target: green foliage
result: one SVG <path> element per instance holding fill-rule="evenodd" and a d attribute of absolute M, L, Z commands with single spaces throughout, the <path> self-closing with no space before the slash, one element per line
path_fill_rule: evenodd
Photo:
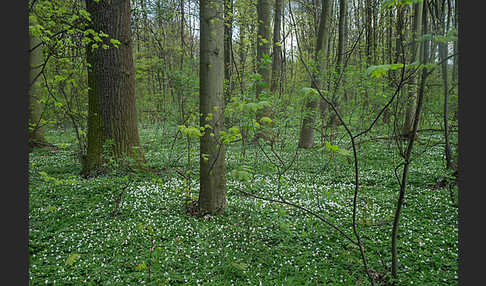
<path fill-rule="evenodd" d="M 80 254 L 76 253 L 71 253 L 66 260 L 65 263 L 66 266 L 73 266 L 73 265 L 81 256 Z"/>
<path fill-rule="evenodd" d="M 70 150 L 51 151 L 39 149 L 30 155 L 29 183 L 29 245 L 31 249 L 30 279 L 33 284 L 57 281 L 71 281 L 75 284 L 150 284 L 147 273 L 150 266 L 153 282 L 180 284 L 208 284 L 223 285 L 222 280 L 247 285 L 293 283 L 318 280 L 330 284 L 353 284 L 363 276 L 358 250 L 326 226 L 292 208 L 239 195 L 238 189 L 277 199 L 275 173 L 266 167 L 267 160 L 250 145 L 246 161 L 235 161 L 234 156 L 240 145 L 232 143 L 228 152 L 228 214 L 206 220 L 187 216 L 181 206 L 187 190 L 198 193 L 198 180 L 192 179 L 187 182 L 171 171 L 160 174 L 148 174 L 131 185 L 123 196 L 119 216 L 113 219 L 109 217 L 121 186 L 135 178 L 110 174 L 85 181 L 79 174 L 81 166 Z M 436 145 L 416 151 L 428 150 L 416 158 L 409 179 L 411 191 L 407 196 L 407 206 L 403 212 L 401 264 L 412 270 L 401 275 L 403 281 L 397 285 L 417 284 L 425 285 L 446 279 L 452 281 L 457 274 L 457 209 L 449 204 L 450 200 L 448 190 L 431 190 L 426 187 L 445 174 L 442 165 L 442 146 Z M 389 149 L 386 142 L 360 146 L 360 194 L 358 220 L 361 234 L 367 237 L 368 261 L 379 268 L 380 259 L 374 250 L 381 251 L 389 247 L 390 218 L 396 201 L 396 183 L 393 173 L 393 167 L 398 156 Z M 322 156 L 318 148 L 301 154 L 300 163 L 281 178 L 282 194 L 292 201 L 313 208 L 318 194 L 323 214 L 345 229 L 349 226 L 349 203 L 354 185 L 350 181 L 353 169 L 341 156 L 336 156 L 336 163 L 341 171 L 335 175 L 324 160 L 316 160 Z M 152 129 L 141 129 L 141 139 L 147 151 L 146 155 L 150 165 L 160 168 L 169 164 L 166 156 L 173 140 L 170 136 L 150 140 L 159 133 L 157 127 Z M 70 138 L 58 131 L 49 134 L 48 140 L 57 144 L 69 142 Z M 328 143 L 324 148 L 330 152 L 339 152 L 346 145 Z M 181 142 L 174 147 L 174 152 L 182 152 L 185 147 Z M 199 170 L 195 162 L 188 167 L 194 174 Z M 291 157 L 290 153 L 276 149 L 282 157 Z M 63 180 L 63 184 L 57 184 L 47 177 Z M 72 266 L 65 263 L 71 255 Z M 64 264 L 70 271 L 60 269 Z M 421 263 L 428 258 L 430 263 Z"/>
<path fill-rule="evenodd" d="M 366 70 L 366 74 L 371 77 L 380 78 L 384 76 L 389 71 L 391 71 L 403 68 L 405 66 L 402 64 L 387 64 L 385 65 L 379 65 L 371 66 Z"/>
<path fill-rule="evenodd" d="M 382 5 L 385 7 L 390 8 L 393 6 L 400 6 L 409 5 L 417 3 L 421 3 L 424 1 L 422 0 L 383 0 Z"/>
<path fill-rule="evenodd" d="M 178 129 L 184 136 L 188 136 L 191 139 L 198 138 L 203 136 L 203 133 L 201 133 L 201 129 L 205 130 L 203 129 L 205 128 L 199 128 L 194 126 L 188 127 L 184 125 L 180 125 L 179 124 Z M 209 125 L 208 127 L 210 127 Z"/>

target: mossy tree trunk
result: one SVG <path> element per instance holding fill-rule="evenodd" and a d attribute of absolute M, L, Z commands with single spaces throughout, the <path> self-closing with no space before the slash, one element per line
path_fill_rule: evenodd
<path fill-rule="evenodd" d="M 91 27 L 96 32 L 102 31 L 110 36 L 103 39 L 104 43 L 110 47 L 106 49 L 100 47 L 93 49 L 90 45 L 87 50 L 89 96 L 88 115 L 88 139 L 87 154 L 82 173 L 87 176 L 93 171 L 101 169 L 104 162 L 102 155 L 104 144 L 108 142 L 112 143 L 110 155 L 116 158 L 129 157 L 140 163 L 144 160 L 143 154 L 140 149 L 139 137 L 136 114 L 134 65 L 133 64 L 130 18 L 130 0 L 125 0 L 100 1 L 86 0 L 86 7 L 92 18 Z M 109 42 L 110 37 L 117 40 L 121 43 L 116 48 Z"/>
<path fill-rule="evenodd" d="M 200 115 L 200 127 L 211 125 L 206 128 L 204 134 L 200 139 L 200 189 L 198 202 L 200 214 L 219 214 L 224 212 L 226 208 L 226 180 L 225 157 L 225 147 L 222 143 L 220 132 L 224 130 L 224 116 L 223 112 L 224 104 L 224 30 L 223 1 L 211 0 L 201 0 L 200 5 Z"/>

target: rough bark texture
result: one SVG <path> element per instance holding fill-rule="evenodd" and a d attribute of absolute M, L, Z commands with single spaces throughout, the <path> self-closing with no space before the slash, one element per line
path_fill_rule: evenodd
<path fill-rule="evenodd" d="M 315 64 L 319 66 L 313 76 L 315 81 L 310 85 L 316 89 L 320 89 L 322 74 L 324 67 L 324 61 L 327 57 L 329 33 L 330 0 L 322 0 L 322 8 L 317 37 L 314 57 L 315 59 Z M 314 98 L 307 98 L 304 109 L 304 116 L 302 125 L 298 144 L 299 148 L 311 148 L 314 144 L 314 119 L 315 121 L 314 111 L 318 101 Z"/>
<path fill-rule="evenodd" d="M 102 31 L 120 42 L 118 48 L 111 47 L 105 50 L 101 47 L 97 49 L 87 48 L 88 74 L 89 95 L 88 120 L 88 141 L 87 156 L 83 170 L 83 175 L 88 175 L 102 166 L 102 156 L 103 146 L 109 139 L 113 144 L 112 155 L 117 158 L 128 156 L 137 160 L 143 160 L 143 155 L 140 150 L 135 150 L 140 145 L 135 106 L 135 82 L 132 49 L 130 18 L 130 0 L 123 0 L 101 1 L 97 3 L 92 0 L 86 1 L 87 11 L 91 13 L 92 21 L 92 28 L 96 31 Z M 105 43 L 111 46 L 108 39 L 104 39 Z"/>
<path fill-rule="evenodd" d="M 208 129 L 200 139 L 200 175 L 199 212 L 202 214 L 218 214 L 223 213 L 226 208 L 226 180 L 225 157 L 225 147 L 221 142 L 220 137 L 220 133 L 224 128 L 224 118 L 223 111 L 224 101 L 223 97 L 224 73 L 223 47 L 224 41 L 223 1 L 209 0 L 204 0 L 200 2 L 200 69 L 200 126 L 210 125 L 212 129 Z M 210 136 L 212 132 L 215 136 Z"/>

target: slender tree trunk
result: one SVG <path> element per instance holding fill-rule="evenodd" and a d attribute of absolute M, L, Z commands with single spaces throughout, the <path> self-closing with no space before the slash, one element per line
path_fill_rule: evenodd
<path fill-rule="evenodd" d="M 374 64 L 372 63 L 373 55 L 373 42 L 372 11 L 372 0 L 365 0 L 365 17 L 366 23 L 365 21 L 366 41 L 366 64 L 369 65 Z"/>
<path fill-rule="evenodd" d="M 402 130 L 402 135 L 407 137 L 411 135 L 411 133 L 413 126 L 414 112 L 416 108 L 417 88 L 417 76 L 412 76 L 409 87 L 407 103 L 405 118 L 404 124 Z M 422 15 L 423 7 L 422 3 L 413 4 L 414 10 L 414 16 L 413 29 L 411 51 L 412 49 L 411 63 L 415 63 L 419 60 L 420 56 L 420 44 L 417 40 L 421 34 L 422 24 Z"/>
<path fill-rule="evenodd" d="M 282 62 L 281 55 L 282 51 L 281 46 L 281 34 L 282 10 L 283 0 L 275 0 L 274 19 L 273 42 L 272 72 L 271 85 L 271 90 L 272 92 L 276 91 L 281 75 L 281 68 Z"/>
<path fill-rule="evenodd" d="M 232 35 L 233 13 L 233 0 L 224 0 L 224 16 L 225 20 L 224 33 L 224 77 L 225 93 L 224 91 L 225 104 L 229 103 L 231 99 L 231 88 L 232 60 L 231 62 L 232 54 Z"/>
<path fill-rule="evenodd" d="M 144 160 L 140 145 L 136 113 L 134 65 L 133 64 L 130 18 L 130 0 L 102 1 L 98 3 L 93 0 L 86 0 L 87 11 L 91 14 L 92 21 L 91 25 L 94 31 L 102 31 L 120 42 L 118 48 L 111 47 L 107 49 L 99 48 L 93 49 L 90 45 L 87 50 L 89 96 L 88 135 L 87 157 L 83 169 L 83 173 L 86 177 L 93 171 L 102 168 L 103 162 L 102 154 L 104 144 L 111 140 L 112 144 L 112 155 L 117 158 L 127 156 L 136 160 L 140 163 Z M 111 45 L 108 39 L 104 39 L 107 45 Z"/>
<path fill-rule="evenodd" d="M 401 63 L 404 59 L 404 53 L 405 37 L 404 33 L 405 29 L 405 15 L 407 14 L 408 6 L 406 5 L 400 5 L 397 10 L 397 12 L 396 19 L 397 17 L 396 26 L 396 36 L 395 57 L 395 63 Z"/>
<path fill-rule="evenodd" d="M 399 222 L 401 211 L 405 197 L 406 188 L 409 169 L 410 160 L 414 143 L 416 136 L 419 122 L 420 114 L 422 108 L 425 85 L 428 71 L 424 68 L 422 71 L 420 84 L 417 96 L 417 104 L 415 110 L 412 131 L 409 137 L 406 151 L 404 155 L 404 166 L 400 183 L 400 190 L 392 228 L 392 247 L 391 251 L 392 255 L 392 263 L 391 270 L 393 278 L 398 279 L 398 258 L 397 254 L 398 232 Z M 423 34 L 427 34 L 427 8 L 425 2 L 420 4 L 423 8 Z M 422 50 L 421 63 L 425 64 L 428 58 L 428 41 L 424 41 Z"/>
<path fill-rule="evenodd" d="M 185 38 L 184 33 L 185 12 L 184 9 L 184 0 L 180 0 L 180 11 L 181 15 L 180 30 L 180 38 L 181 44 L 180 42 L 181 47 L 180 58 L 180 68 L 182 71 L 184 64 L 184 42 Z"/>
<path fill-rule="evenodd" d="M 449 98 L 449 91 L 448 68 L 448 43 L 439 43 L 439 53 L 441 64 L 442 77 L 444 93 L 443 112 L 444 136 L 445 140 L 444 153 L 445 151 L 446 167 L 448 169 L 452 169 L 451 149 L 449 139 L 449 125 L 448 121 L 449 111 L 449 106 L 448 102 Z M 444 22 L 444 17 L 441 17 L 439 20 L 442 35 L 446 36 L 449 28 L 450 18 L 450 9 L 448 9 L 447 23 Z M 441 10 L 441 15 L 443 16 L 445 12 L 445 5 L 442 5 Z"/>
<path fill-rule="evenodd" d="M 387 55 L 386 62 L 391 63 L 389 64 L 393 63 L 393 43 L 392 39 L 393 33 L 393 10 L 388 8 L 387 13 L 387 19 L 386 34 L 387 52 L 386 50 Z M 383 119 L 383 123 L 388 123 L 390 119 L 391 114 L 390 107 L 389 107 L 384 110 Z M 388 85 L 392 87 L 393 77 L 393 71 L 387 71 Z"/>
<path fill-rule="evenodd" d="M 200 177 L 199 210 L 201 214 L 219 214 L 224 212 L 227 204 L 226 199 L 226 180 L 225 157 L 225 147 L 221 140 L 221 136 L 220 132 L 224 129 L 224 116 L 223 112 L 224 104 L 224 36 L 223 1 L 219 0 L 201 0 L 200 5 L 200 107 L 200 126 L 210 125 L 211 129 L 206 129 L 203 136 L 200 139 Z"/>
<path fill-rule="evenodd" d="M 327 49 L 329 34 L 329 25 L 330 5 L 331 0 L 322 0 L 322 8 L 318 32 L 314 54 L 315 63 L 318 67 L 314 75 L 316 85 L 312 84 L 312 88 L 319 89 L 321 88 L 321 81 L 323 69 L 323 63 L 327 58 Z M 314 144 L 314 122 L 315 118 L 314 111 L 318 102 L 315 97 L 308 97 L 304 107 L 304 116 L 301 128 L 298 146 L 301 148 L 311 148 Z"/>
<path fill-rule="evenodd" d="M 257 45 L 257 73 L 261 76 L 261 80 L 256 83 L 256 99 L 260 101 L 266 99 L 269 94 L 270 88 L 270 80 L 271 64 L 266 60 L 270 58 L 270 45 L 271 41 L 270 28 L 270 0 L 257 0 L 257 16 L 258 20 L 257 39 L 256 43 Z M 271 118 L 271 110 L 269 107 L 265 107 L 257 111 L 256 118 L 259 123 L 261 118 L 265 116 Z M 271 136 L 269 130 L 258 131 L 254 139 L 262 138 L 268 140 Z M 267 125 L 265 123 L 261 125 Z"/>
<path fill-rule="evenodd" d="M 336 76 L 333 82 L 337 82 L 337 78 L 344 68 L 343 65 L 344 50 L 345 32 L 345 21 L 347 6 L 347 0 L 339 0 L 339 4 L 340 8 L 339 12 L 338 35 L 337 57 L 336 66 Z M 338 119 L 334 111 L 330 116 L 330 124 L 332 127 L 336 127 L 338 123 Z M 333 100 L 333 104 L 338 108 L 339 104 L 336 93 L 332 95 Z"/>
<path fill-rule="evenodd" d="M 245 40 L 247 29 L 244 24 L 240 24 L 239 27 L 239 43 L 240 41 L 239 48 L 239 52 L 240 70 L 241 80 L 240 85 L 242 95 L 245 91 L 246 87 L 245 72 L 246 74 L 246 63 L 247 49 L 247 45 L 245 44 Z"/>
<path fill-rule="evenodd" d="M 337 60 L 336 64 L 338 73 L 342 70 L 343 66 L 344 48 L 345 46 L 346 22 L 347 0 L 339 0 L 339 13 L 338 34 L 338 39 L 337 56 Z"/>

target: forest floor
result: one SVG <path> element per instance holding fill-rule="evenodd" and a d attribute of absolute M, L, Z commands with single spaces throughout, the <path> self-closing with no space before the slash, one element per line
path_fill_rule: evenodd
<path fill-rule="evenodd" d="M 244 157 L 241 144 L 232 145 L 227 152 L 227 209 L 224 215 L 200 218 L 188 215 L 184 206 L 186 197 L 197 198 L 198 182 L 198 145 L 196 140 L 188 147 L 185 140 L 175 141 L 170 132 L 159 126 L 139 130 L 147 163 L 151 168 L 162 170 L 158 173 L 116 173 L 89 179 L 80 176 L 81 166 L 78 158 L 75 138 L 71 134 L 55 130 L 47 132 L 47 139 L 60 149 L 36 149 L 29 157 L 29 217 L 30 285 L 360 285 L 370 285 L 363 269 L 359 250 L 335 229 L 293 207 L 243 196 L 242 191 L 269 198 L 277 198 L 279 162 L 276 153 L 287 165 L 292 162 L 295 144 L 275 149 L 274 155 L 267 146 L 262 151 L 254 145 L 247 146 Z M 422 137 L 411 165 L 404 208 L 400 220 L 398 252 L 400 285 L 458 285 L 458 210 L 451 202 L 449 188 L 432 188 L 445 175 L 442 145 L 433 143 L 441 141 L 441 136 Z M 398 192 L 398 185 L 394 170 L 401 160 L 388 141 L 370 141 L 359 148 L 360 184 L 358 202 L 357 223 L 370 267 L 376 275 L 388 275 L 391 263 L 391 237 L 392 223 Z M 322 148 L 299 151 L 299 157 L 280 179 L 281 194 L 288 200 L 315 211 L 343 230 L 348 236 L 354 238 L 352 228 L 352 204 L 354 188 L 353 165 L 347 156 L 331 155 Z M 234 170 L 243 170 L 251 179 L 242 181 L 240 172 Z M 188 170 L 192 171 L 188 181 L 183 176 Z"/>

